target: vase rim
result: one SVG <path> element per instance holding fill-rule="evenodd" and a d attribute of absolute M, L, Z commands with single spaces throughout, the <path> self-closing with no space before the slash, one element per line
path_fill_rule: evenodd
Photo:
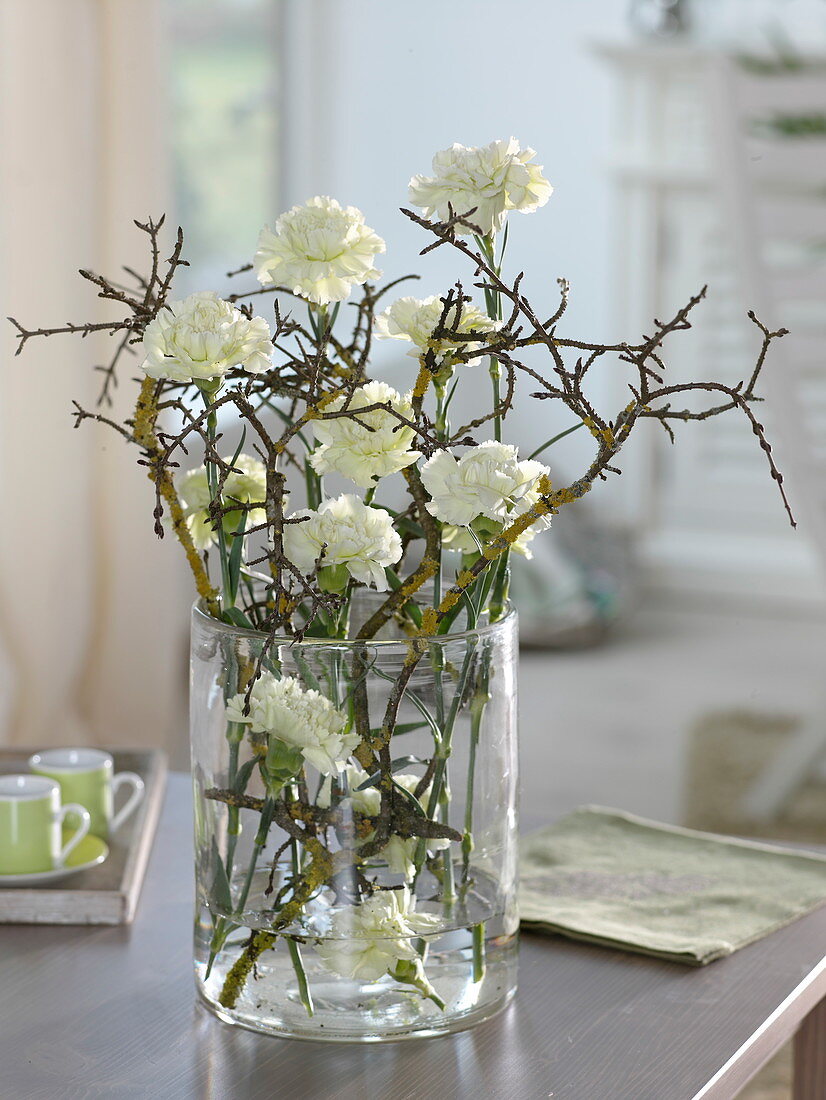
<path fill-rule="evenodd" d="M 431 643 L 445 644 L 473 637 L 483 637 L 491 635 L 514 624 L 518 618 L 517 610 L 511 601 L 507 601 L 505 613 L 494 622 L 460 631 L 451 631 L 445 634 L 429 635 L 423 636 Z M 341 639 L 310 637 L 303 639 L 298 645 L 319 645 L 352 649 L 356 644 L 367 645 L 373 648 L 380 647 L 385 649 L 407 647 L 411 638 L 375 639 L 358 639 L 352 638 Z M 193 616 L 210 625 L 210 629 L 231 635 L 262 639 L 267 637 L 266 632 L 225 623 L 206 611 L 203 598 L 199 598 L 193 603 L 192 611 Z M 289 635 L 276 635 L 273 640 L 274 645 L 296 644 L 296 639 Z"/>

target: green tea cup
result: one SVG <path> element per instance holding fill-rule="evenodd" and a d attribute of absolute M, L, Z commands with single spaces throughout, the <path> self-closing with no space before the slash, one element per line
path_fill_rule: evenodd
<path fill-rule="evenodd" d="M 91 816 L 90 833 L 107 841 L 132 814 L 144 797 L 144 781 L 135 773 L 126 771 L 115 774 L 112 755 L 102 750 L 91 748 L 47 749 L 30 757 L 28 763 L 32 772 L 55 780 L 59 783 L 63 799 L 85 806 Z M 132 793 L 119 811 L 114 810 L 115 795 L 123 785 L 132 786 Z"/>
<path fill-rule="evenodd" d="M 0 875 L 17 875 L 49 871 L 62 866 L 66 858 L 90 830 L 90 814 L 81 804 L 71 803 L 61 805 L 60 787 L 56 781 L 42 775 L 0 775 Z M 62 823 L 70 813 L 79 824 L 67 844 L 62 845 Z"/>

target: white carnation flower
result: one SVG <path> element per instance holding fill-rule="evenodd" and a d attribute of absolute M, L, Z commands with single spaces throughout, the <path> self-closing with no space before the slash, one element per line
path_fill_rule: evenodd
<path fill-rule="evenodd" d="M 417 837 L 403 838 L 394 834 L 389 839 L 382 852 L 389 871 L 404 875 L 406 881 L 412 881 L 416 873 L 415 857 L 419 842 Z M 445 838 L 428 838 L 426 845 L 427 852 L 431 855 L 450 846 L 450 840 Z"/>
<path fill-rule="evenodd" d="M 184 510 L 188 527 L 196 548 L 203 551 L 216 542 L 217 536 L 208 512 L 211 499 L 206 466 L 202 466 L 183 475 L 178 479 L 177 488 Z M 225 456 L 225 461 L 234 467 L 234 471 L 227 476 L 223 489 L 223 502 L 226 507 L 234 500 L 244 503 L 264 502 L 266 495 L 266 470 L 264 464 L 255 457 L 242 454 L 233 461 L 232 456 Z M 262 508 L 246 511 L 245 529 L 249 530 L 266 522 L 266 511 Z M 225 513 L 223 521 L 224 532 L 230 537 L 236 533 L 240 520 L 240 512 L 236 510 Z"/>
<path fill-rule="evenodd" d="M 144 362 L 141 367 L 149 377 L 183 382 L 219 379 L 231 368 L 239 366 L 252 375 L 270 370 L 272 351 L 271 334 L 266 320 L 260 317 L 247 318 L 242 312 L 213 292 L 200 292 L 165 306 L 146 327 L 143 337 Z"/>
<path fill-rule="evenodd" d="M 227 721 L 249 725 L 253 732 L 264 732 L 291 748 L 298 749 L 306 761 L 326 775 L 339 772 L 360 741 L 358 733 L 344 733 L 345 716 L 325 697 L 313 689 L 304 689 L 300 682 L 292 677 L 277 678 L 265 672 L 254 683 L 250 697 L 249 714 L 244 714 L 246 695 L 240 692 L 227 702 L 226 711 Z"/>
<path fill-rule="evenodd" d="M 502 230 L 508 210 L 531 212 L 547 202 L 554 189 L 543 175 L 541 166 L 530 163 L 536 154 L 531 148 L 521 149 L 518 140 L 512 137 L 508 141 L 500 140 L 483 147 L 468 147 L 457 144 L 435 154 L 432 164 L 434 176 L 415 175 L 409 183 L 409 201 L 423 209 L 427 218 L 435 214 L 444 221 L 450 216 L 449 203 L 454 214 L 466 214 L 475 207 L 469 220 L 480 228 L 484 236 Z M 456 233 L 469 234 L 471 230 L 457 225 Z"/>
<path fill-rule="evenodd" d="M 314 437 L 321 445 L 310 458 L 311 464 L 318 474 L 337 472 L 362 487 L 369 487 L 377 479 L 405 468 L 418 460 L 418 452 L 410 447 L 416 433 L 390 412 L 381 408 L 357 416 L 358 420 L 344 417 L 328 420 L 319 419 L 313 422 Z M 371 381 L 357 388 L 349 402 L 344 394 L 325 407 L 325 412 L 337 412 L 345 406 L 352 411 L 379 403 L 387 404 L 410 421 L 414 413 L 408 398 L 402 398 L 395 389 L 382 381 Z"/>
<path fill-rule="evenodd" d="M 417 359 L 429 346 L 435 347 L 442 366 L 450 366 L 456 351 L 474 351 L 481 346 L 479 342 L 473 341 L 451 344 L 449 340 L 434 341 L 432 334 L 441 319 L 444 307 L 442 300 L 435 295 L 421 300 L 410 296 L 400 298 L 376 318 L 375 331 L 378 338 L 404 340 L 415 345 L 407 354 Z M 502 323 L 493 320 L 476 308 L 464 303 L 459 324 L 455 325 L 455 309 L 450 309 L 445 326 L 461 333 L 496 331 Z M 466 360 L 468 366 L 479 363 L 479 357 Z"/>
<path fill-rule="evenodd" d="M 537 502 L 539 495 L 538 478 L 519 500 L 514 508 L 502 522 L 492 520 L 484 516 L 478 517 L 468 526 L 445 525 L 442 534 L 443 545 L 468 555 L 477 556 L 480 546 L 484 546 L 501 533 L 503 529 L 531 508 Z M 536 520 L 511 543 L 511 550 L 529 559 L 533 557 L 530 544 L 538 533 L 551 527 L 551 515 L 546 515 Z"/>
<path fill-rule="evenodd" d="M 318 942 L 314 947 L 327 969 L 344 977 L 372 981 L 381 977 L 401 960 L 414 962 L 420 958 L 413 943 L 416 937 L 438 930 L 441 921 L 435 916 L 414 912 L 414 899 L 407 888 L 378 890 L 357 905 L 344 908 L 333 914 L 329 938 Z"/>
<path fill-rule="evenodd" d="M 348 764 L 343 770 L 341 778 L 346 784 L 349 793 L 343 802 L 351 806 L 353 811 L 368 816 L 376 816 L 380 810 L 381 794 L 376 786 L 369 787 L 362 790 L 357 789 L 368 779 L 368 773 L 356 764 Z M 331 785 L 329 781 L 325 781 L 316 799 L 317 806 L 322 809 L 328 809 L 331 804 Z"/>
<path fill-rule="evenodd" d="M 264 286 L 281 285 L 315 303 L 324 304 L 345 300 L 353 287 L 379 277 L 382 273 L 373 266 L 376 255 L 386 250 L 385 242 L 365 224 L 363 214 L 356 207 L 343 207 L 335 200 L 325 196 L 315 196 L 302 205 L 296 205 L 277 219 L 274 231 L 265 226 L 260 233 L 254 265 L 258 279 Z"/>
<path fill-rule="evenodd" d="M 368 773 L 356 764 L 348 764 L 341 777 L 346 780 L 348 794 L 338 805 L 351 808 L 354 812 L 373 817 L 380 813 L 381 794 L 376 785 L 360 789 L 369 778 Z M 381 853 L 389 871 L 401 874 L 408 880 L 412 879 L 416 872 L 415 858 L 418 842 L 416 837 L 405 838 L 394 835 L 390 837 Z M 395 782 L 409 792 L 414 793 L 420 781 L 417 775 L 410 773 L 398 773 L 393 776 Z M 323 786 L 316 801 L 319 808 L 326 809 L 331 803 L 330 785 L 328 781 Z M 427 840 L 427 850 L 431 853 L 447 848 L 451 844 L 448 839 L 432 838 Z M 368 840 L 375 834 L 371 833 L 363 839 Z"/>
<path fill-rule="evenodd" d="M 402 548 L 400 537 L 393 527 L 392 518 L 386 510 L 369 507 L 353 494 L 343 494 L 336 498 L 325 501 L 317 511 L 307 509 L 294 513 L 288 519 L 308 517 L 300 522 L 285 524 L 283 534 L 284 551 L 288 559 L 302 572 L 309 573 L 323 551 L 322 566 L 334 568 L 340 566 L 354 579 L 382 591 L 388 588 L 384 568 L 394 564 L 401 558 Z"/>
<path fill-rule="evenodd" d="M 512 519 L 526 509 L 526 501 L 535 501 L 540 477 L 549 473 L 548 468 L 533 460 L 519 461 L 516 447 L 490 440 L 467 452 L 458 459 L 448 451 L 437 452 L 423 465 L 421 473 L 423 484 L 432 498 L 426 507 L 432 515 L 446 524 L 467 527 L 480 516 L 500 523 Z"/>

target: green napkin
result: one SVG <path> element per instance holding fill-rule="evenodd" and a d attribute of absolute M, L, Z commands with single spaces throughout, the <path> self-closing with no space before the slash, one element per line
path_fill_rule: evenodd
<path fill-rule="evenodd" d="M 520 915 L 524 927 L 559 933 L 564 936 L 693 965 L 703 965 L 727 955 L 781 927 L 817 907 L 826 897 L 826 857 L 657 823 L 620 812 L 597 807 L 581 807 L 555 824 L 523 838 L 520 851 Z"/>

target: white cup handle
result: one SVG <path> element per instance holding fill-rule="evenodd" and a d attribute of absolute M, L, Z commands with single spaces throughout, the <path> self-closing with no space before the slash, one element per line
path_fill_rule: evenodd
<path fill-rule="evenodd" d="M 77 846 L 89 831 L 91 820 L 90 814 L 86 808 L 78 804 L 69 803 L 62 806 L 60 813 L 60 819 L 61 827 L 68 813 L 74 813 L 80 820 L 80 824 L 72 837 L 62 849 L 58 858 L 58 866 L 63 866 L 67 857 Z"/>
<path fill-rule="evenodd" d="M 133 787 L 132 793 L 125 804 L 114 816 L 110 825 L 110 834 L 114 834 L 118 829 L 138 807 L 144 796 L 145 785 L 143 779 L 135 773 L 126 771 L 115 775 L 112 780 L 113 796 L 116 795 L 121 786 L 126 783 Z"/>

